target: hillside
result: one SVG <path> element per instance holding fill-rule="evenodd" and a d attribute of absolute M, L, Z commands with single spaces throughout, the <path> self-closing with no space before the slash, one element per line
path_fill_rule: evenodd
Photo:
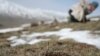
<path fill-rule="evenodd" d="M 49 36 L 52 40 L 46 42 L 44 41 L 33 45 L 25 44 L 27 45 L 22 45 L 14 47 L 12 47 L 10 46 L 11 42 L 7 41 L 7 37 L 8 38 L 11 36 L 17 36 L 23 33 L 21 32 L 23 31 L 20 31 L 16 32 L 11 32 L 13 33 L 9 32 L 4 34 L 0 34 L 0 56 L 34 56 L 32 55 L 37 56 L 100 56 L 100 49 L 99 49 L 96 47 L 95 46 L 84 43 L 80 43 L 75 41 L 72 39 L 66 39 L 58 41 L 57 38 L 58 40 L 58 36 L 52 35 L 53 36 Z M 80 23 L 56 23 L 49 25 L 33 25 L 30 27 L 23 30 L 24 31 L 29 31 L 28 35 L 29 34 L 33 32 L 41 32 L 50 31 L 54 31 L 64 28 L 72 28 L 75 30 L 73 31 L 82 30 L 91 30 L 92 32 L 90 33 L 95 34 L 96 34 L 100 35 L 100 32 L 96 33 L 94 32 L 96 31 L 100 31 L 100 21 L 98 21 L 94 22 Z M 84 38 L 82 35 L 80 38 Z M 45 38 L 44 36 L 43 38 Z"/>
<path fill-rule="evenodd" d="M 22 25 L 22 24 L 34 22 L 35 24 L 35 22 L 44 21 L 51 21 L 55 19 L 55 18 L 60 21 L 66 20 L 66 13 L 58 12 L 59 11 L 46 10 L 34 8 L 35 9 L 30 9 L 25 7 L 12 2 L 5 0 L 0 0 L 0 24 L 4 25 L 6 27 L 13 27 Z"/>

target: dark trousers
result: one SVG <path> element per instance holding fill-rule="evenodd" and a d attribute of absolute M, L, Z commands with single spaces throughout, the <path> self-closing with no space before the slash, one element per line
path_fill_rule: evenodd
<path fill-rule="evenodd" d="M 70 13 L 74 12 L 70 9 L 68 12 L 70 17 L 69 20 L 69 22 L 78 22 L 78 20 L 76 20 L 74 16 Z"/>
<path fill-rule="evenodd" d="M 70 9 L 68 12 L 70 17 L 69 21 L 72 22 L 87 22 L 88 20 L 86 18 L 86 13 L 83 14 L 85 14 L 82 20 L 80 21 L 79 21 L 70 13 L 74 12 Z M 84 10 L 84 12 L 85 12 L 85 11 Z"/>

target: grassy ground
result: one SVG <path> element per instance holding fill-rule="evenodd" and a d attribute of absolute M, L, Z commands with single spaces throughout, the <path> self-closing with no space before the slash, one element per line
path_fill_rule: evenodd
<path fill-rule="evenodd" d="M 6 33 L 4 34 L 0 33 L 0 56 L 100 56 L 100 50 L 95 47 L 95 46 L 88 45 L 83 43 L 78 43 L 73 40 L 70 39 L 58 41 L 56 38 L 51 40 L 52 41 L 38 43 L 34 45 L 24 45 L 13 47 L 11 47 L 9 41 L 6 40 L 7 38 L 13 35 L 20 35 L 21 33 L 21 31 L 17 31 L 19 32 L 12 32 Z M 92 22 L 82 23 L 63 23 L 59 24 L 45 25 L 37 26 L 24 29 L 23 31 L 30 31 L 30 33 L 34 31 L 35 32 L 40 32 L 49 31 L 53 31 L 58 30 L 64 28 L 73 28 L 75 30 L 90 30 L 94 31 L 96 30 L 100 30 L 100 21 L 96 22 Z M 52 38 L 56 36 L 51 36 Z"/>

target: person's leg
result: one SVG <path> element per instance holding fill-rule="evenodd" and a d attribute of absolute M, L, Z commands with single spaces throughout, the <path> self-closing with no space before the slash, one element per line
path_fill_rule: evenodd
<path fill-rule="evenodd" d="M 89 14 L 87 10 L 84 10 L 84 13 L 83 18 L 81 22 L 86 22 L 91 21 L 85 17 Z"/>
<path fill-rule="evenodd" d="M 69 20 L 69 22 L 79 22 L 79 21 L 75 19 L 75 17 L 70 13 L 74 12 L 70 9 L 68 12 L 70 17 Z"/>
<path fill-rule="evenodd" d="M 84 23 L 87 22 L 86 15 L 83 15 L 83 19 L 80 21 Z"/>

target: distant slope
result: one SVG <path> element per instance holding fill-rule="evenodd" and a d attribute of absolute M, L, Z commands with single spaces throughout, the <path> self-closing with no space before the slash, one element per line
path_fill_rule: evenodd
<path fill-rule="evenodd" d="M 100 15 L 96 16 L 92 16 L 89 18 L 100 18 Z"/>
<path fill-rule="evenodd" d="M 55 19 L 55 18 L 59 20 L 59 21 L 63 21 L 66 20 L 66 14 L 61 12 L 52 11 L 48 10 L 34 9 L 29 9 L 22 6 L 16 4 L 12 2 L 9 2 L 5 0 L 0 0 L 0 24 L 7 25 L 5 26 L 14 25 L 14 26 L 17 25 L 15 26 L 25 23 L 35 22 L 43 20 L 44 21 L 51 21 Z"/>

